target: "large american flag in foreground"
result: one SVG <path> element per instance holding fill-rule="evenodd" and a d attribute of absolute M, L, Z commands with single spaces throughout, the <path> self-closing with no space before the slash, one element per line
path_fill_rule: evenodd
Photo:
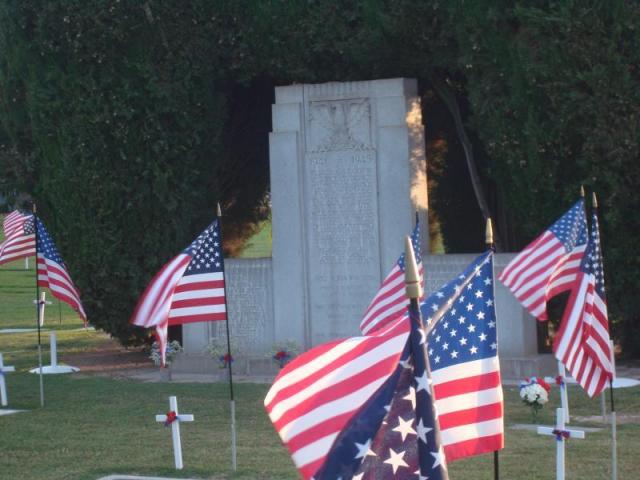
<path fill-rule="evenodd" d="M 613 354 L 609 335 L 607 307 L 605 295 L 604 277 L 597 212 L 594 207 L 590 236 L 586 252 L 582 260 L 575 284 L 565 310 L 559 331 L 555 338 L 553 348 L 556 356 L 567 368 L 571 374 L 591 397 L 600 394 L 609 380 L 613 378 L 614 370 L 612 359 Z"/>
<path fill-rule="evenodd" d="M 547 230 L 529 245 L 509 263 L 498 279 L 510 289 L 523 306 L 535 317 L 542 321 L 547 319 L 546 305 L 549 299 L 562 292 L 571 289 L 577 278 L 587 241 L 587 227 L 584 200 L 581 199 Z"/>
<path fill-rule="evenodd" d="M 37 282 L 39 286 L 49 288 L 54 297 L 69 304 L 78 314 L 86 324 L 87 317 L 82 304 L 79 293 L 70 276 L 65 264 L 60 255 L 52 239 L 41 220 L 36 217 L 37 233 L 37 243 L 36 247 L 37 255 Z M 25 223 L 25 232 L 34 232 L 34 216 L 30 216 Z"/>
<path fill-rule="evenodd" d="M 25 228 L 27 221 L 32 215 L 26 215 L 16 210 L 7 215 L 3 222 L 4 240 L 0 245 L 0 264 L 4 264 L 13 261 L 35 255 L 35 233 L 32 222 L 30 228 Z"/>
<path fill-rule="evenodd" d="M 370 335 L 332 342 L 314 348 L 289 363 L 278 376 L 264 400 L 270 418 L 292 456 L 294 462 L 305 479 L 343 479 L 371 480 L 392 478 L 441 480 L 447 478 L 445 456 L 436 439 L 437 430 L 425 365 L 424 333 L 420 327 L 415 311 L 410 322 L 400 319 Z"/>
<path fill-rule="evenodd" d="M 369 334 L 380 328 L 382 328 L 399 317 L 407 315 L 407 311 L 408 299 L 405 292 L 404 276 L 405 266 L 405 254 L 403 253 L 394 265 L 391 271 L 384 280 L 378 291 L 368 307 L 360 324 L 360 329 L 363 334 Z M 423 267 L 420 252 L 420 226 L 416 215 L 416 224 L 412 234 L 411 239 L 417 262 L 421 279 L 422 279 Z"/>
<path fill-rule="evenodd" d="M 166 264 L 162 268 L 151 281 L 140 298 L 130 321 L 132 324 L 143 327 L 155 327 L 162 358 L 163 366 L 165 360 L 168 326 L 194 322 L 226 320 L 224 273 L 224 262 L 222 254 L 219 220 L 215 219 L 188 247 Z"/>
<path fill-rule="evenodd" d="M 503 410 L 503 397 L 499 366 L 493 278 L 493 252 L 489 251 L 481 255 L 470 264 L 459 277 L 446 284 L 421 303 L 422 314 L 426 318 L 427 330 L 431 329 L 427 338 L 427 351 L 444 449 L 448 462 L 465 457 L 500 450 L 504 445 Z"/>

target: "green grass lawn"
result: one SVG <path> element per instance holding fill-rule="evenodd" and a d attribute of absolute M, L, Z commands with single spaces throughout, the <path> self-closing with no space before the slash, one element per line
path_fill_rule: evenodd
<path fill-rule="evenodd" d="M 39 407 L 38 377 L 25 371 L 36 364 L 36 333 L 0 334 L 0 352 L 4 353 L 6 363 L 17 367 L 18 372 L 7 375 L 10 408 L 28 410 L 11 416 L 0 416 L 0 479 L 56 479 L 93 480 L 112 473 L 210 478 L 267 479 L 298 479 L 290 458 L 266 416 L 262 404 L 268 385 L 236 384 L 238 447 L 238 472 L 231 473 L 228 388 L 226 384 L 147 383 L 83 374 L 45 377 L 46 407 Z M 555 439 L 506 427 L 506 449 L 501 452 L 501 478 L 508 480 L 526 479 L 539 480 L 555 478 Z M 31 302 L 35 298 L 34 271 L 23 271 L 23 261 L 0 267 L 0 328 L 27 328 L 35 326 L 35 308 Z M 588 433 L 586 440 L 570 440 L 567 449 L 567 479 L 610 479 L 610 431 L 605 428 L 600 432 Z M 58 330 L 60 355 L 93 350 L 108 338 L 103 333 L 81 330 L 82 321 L 64 304 L 61 325 L 57 302 L 48 309 L 45 327 Z M 168 411 L 168 395 L 177 395 L 181 412 L 195 414 L 195 422 L 182 425 L 182 434 L 185 469 L 178 473 L 174 470 L 170 431 L 154 421 L 154 415 Z M 637 447 L 640 443 L 640 424 L 619 424 L 619 479 L 637 479 L 640 468 Z M 492 455 L 457 461 L 449 467 L 451 480 L 492 480 Z M 529 410 L 520 403 L 516 387 L 506 388 L 506 425 L 531 422 Z M 597 415 L 600 410 L 599 400 L 589 400 L 578 387 L 570 387 L 571 415 Z M 640 414 L 640 388 L 615 391 L 618 415 Z M 540 423 L 551 424 L 559 399 L 555 387 L 550 402 L 540 414 Z M 584 426 L 603 426 L 596 422 Z"/>

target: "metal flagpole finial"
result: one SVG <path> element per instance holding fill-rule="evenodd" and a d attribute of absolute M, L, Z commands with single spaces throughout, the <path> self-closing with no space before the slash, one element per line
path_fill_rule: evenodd
<path fill-rule="evenodd" d="M 491 247 L 494 243 L 493 230 L 491 217 L 489 217 L 486 222 L 485 239 L 487 246 Z"/>
<path fill-rule="evenodd" d="M 411 299 L 419 299 L 422 294 L 420 283 L 420 279 L 416 260 L 411 240 L 409 236 L 405 236 L 405 276 L 406 294 Z"/>
<path fill-rule="evenodd" d="M 597 197 L 595 192 L 592 192 L 592 205 L 594 208 L 598 208 L 598 206 Z"/>
<path fill-rule="evenodd" d="M 34 201 L 32 204 L 32 212 L 35 216 L 36 212 L 36 204 Z"/>
<path fill-rule="evenodd" d="M 221 207 L 220 208 L 220 204 L 218 201 L 217 206 L 217 216 L 220 217 L 222 216 Z"/>
<path fill-rule="evenodd" d="M 583 199 L 585 196 L 585 192 L 584 185 L 581 185 L 580 190 L 580 195 Z"/>

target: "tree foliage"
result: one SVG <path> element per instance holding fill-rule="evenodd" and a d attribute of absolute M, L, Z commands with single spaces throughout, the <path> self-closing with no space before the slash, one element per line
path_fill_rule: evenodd
<path fill-rule="evenodd" d="M 454 124 L 433 84 L 444 85 L 458 102 L 480 177 L 506 249 L 520 249 L 575 201 L 580 183 L 600 193 L 605 258 L 612 316 L 627 350 L 640 352 L 640 301 L 628 293 L 640 283 L 637 230 L 638 145 L 640 6 L 630 1 L 474 1 L 401 0 L 232 2 L 215 0 L 125 2 L 116 0 L 8 0 L 0 3 L 0 163 L 4 176 L 2 184 L 33 194 L 76 279 L 93 322 L 125 341 L 134 339 L 126 322 L 136 299 L 157 268 L 201 230 L 211 218 L 216 199 L 229 211 L 231 237 L 240 238 L 263 213 L 268 185 L 268 134 L 273 85 L 404 76 L 419 78 L 429 144 L 432 193 L 447 251 L 478 250 L 483 229 Z"/>

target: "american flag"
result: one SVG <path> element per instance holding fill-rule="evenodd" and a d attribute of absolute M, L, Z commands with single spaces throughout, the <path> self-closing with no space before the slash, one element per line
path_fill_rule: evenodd
<path fill-rule="evenodd" d="M 437 441 L 437 430 L 426 369 L 424 337 L 417 312 L 412 311 L 412 321 L 397 320 L 383 330 L 377 330 L 373 334 L 330 343 L 316 347 L 290 362 L 277 377 L 264 402 L 270 418 L 303 477 L 317 480 L 347 478 L 362 480 L 387 479 L 447 479 L 445 456 Z"/>
<path fill-rule="evenodd" d="M 378 291 L 368 307 L 360 324 L 360 330 L 364 335 L 372 333 L 378 329 L 384 327 L 399 317 L 407 315 L 407 311 L 408 299 L 405 292 L 404 276 L 405 266 L 405 255 L 403 253 L 395 264 L 391 271 L 384 280 Z M 412 243 L 419 269 L 420 277 L 422 280 L 423 267 L 420 252 L 420 227 L 416 215 L 416 223 L 411 238 Z"/>
<path fill-rule="evenodd" d="M 40 219 L 36 217 L 37 233 L 37 243 L 36 247 L 37 255 L 37 282 L 39 286 L 47 287 L 56 298 L 69 304 L 78 314 L 86 324 L 87 318 L 86 314 L 83 308 L 79 293 L 74 284 L 65 265 L 52 239 Z M 30 234 L 34 233 L 34 217 L 32 216 L 26 220 L 24 230 Z"/>
<path fill-rule="evenodd" d="M 194 322 L 226 320 L 224 272 L 224 262 L 222 254 L 219 222 L 216 218 L 188 247 L 166 264 L 162 268 L 151 281 L 139 300 L 130 322 L 135 325 L 143 327 L 155 327 L 163 363 L 165 359 L 168 326 Z"/>
<path fill-rule="evenodd" d="M 481 255 L 470 264 L 459 277 L 446 284 L 421 303 L 421 309 L 427 325 L 427 349 L 436 406 L 438 412 L 443 446 L 448 461 L 498 450 L 504 447 L 503 408 L 503 397 L 499 366 L 493 278 L 493 252 L 489 251 Z"/>
<path fill-rule="evenodd" d="M 6 215 L 3 221 L 3 228 L 5 239 L 11 231 L 18 225 L 23 223 L 23 221 L 31 215 L 21 213 L 19 210 L 15 210 L 10 213 Z"/>
<path fill-rule="evenodd" d="M 16 210 L 7 215 L 3 222 L 4 240 L 0 245 L 0 264 L 4 264 L 9 262 L 35 255 L 35 235 L 32 221 L 30 230 L 26 230 L 26 221 L 32 216 L 23 214 Z"/>
<path fill-rule="evenodd" d="M 580 199 L 558 220 L 511 261 L 499 276 L 499 280 L 511 291 L 525 308 L 535 317 L 542 321 L 547 319 L 546 305 L 549 299 L 560 293 L 571 289 L 577 278 L 587 242 L 587 227 L 584 200 Z"/>
<path fill-rule="evenodd" d="M 556 356 L 567 368 L 571 374 L 591 397 L 600 394 L 614 374 L 611 345 L 608 327 L 608 317 L 605 293 L 604 277 L 597 212 L 594 207 L 590 237 L 585 254 L 580 265 L 580 270 L 566 308 L 558 333 L 555 338 L 553 348 Z"/>

